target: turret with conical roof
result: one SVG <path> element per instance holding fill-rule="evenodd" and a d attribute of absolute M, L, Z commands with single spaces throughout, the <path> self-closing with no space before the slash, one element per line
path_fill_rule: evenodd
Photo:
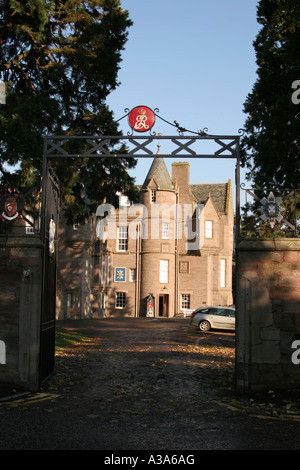
<path fill-rule="evenodd" d="M 175 297 L 174 286 L 175 280 L 174 276 L 175 270 L 175 218 L 176 196 L 172 181 L 163 158 L 160 153 L 160 145 L 158 145 L 158 151 L 153 161 L 140 191 L 140 203 L 145 206 L 145 216 L 143 220 L 146 227 L 141 243 L 141 290 L 140 294 L 141 304 L 141 312 L 145 312 L 146 300 L 149 294 L 153 295 L 155 303 L 155 316 L 163 315 L 169 316 L 170 312 L 174 312 L 174 303 Z"/>
<path fill-rule="evenodd" d="M 171 190 L 173 189 L 172 185 L 172 181 L 163 158 L 160 156 L 154 157 L 154 159 L 147 175 L 143 184 L 142 189 L 146 189 L 152 180 L 156 183 L 157 189 L 166 190 Z"/>
<path fill-rule="evenodd" d="M 160 152 L 160 144 L 158 144 L 158 150 L 156 155 L 153 160 L 150 168 L 142 186 L 140 192 L 140 203 L 145 204 L 153 202 L 157 202 L 156 197 L 153 201 L 153 195 L 150 194 L 157 191 L 174 191 L 174 189 L 170 175 L 167 168 L 164 160 Z"/>

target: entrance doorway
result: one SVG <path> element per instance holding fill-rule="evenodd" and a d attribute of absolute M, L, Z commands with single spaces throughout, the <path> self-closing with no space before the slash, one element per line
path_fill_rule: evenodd
<path fill-rule="evenodd" d="M 163 294 L 159 295 L 159 316 L 168 317 L 169 315 L 169 294 Z"/>

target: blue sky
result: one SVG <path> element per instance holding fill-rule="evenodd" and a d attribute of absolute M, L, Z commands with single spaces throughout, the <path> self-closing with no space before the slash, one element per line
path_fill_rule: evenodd
<path fill-rule="evenodd" d="M 108 98 L 107 102 L 116 119 L 123 117 L 125 108 L 131 109 L 139 105 L 144 105 L 153 109 L 159 108 L 159 116 L 170 122 L 177 120 L 182 127 L 194 131 L 208 127 L 208 133 L 237 135 L 239 129 L 243 127 L 246 117 L 243 111 L 243 104 L 255 81 L 257 68 L 253 43 L 260 27 L 257 22 L 256 15 L 257 0 L 179 0 L 121 0 L 122 8 L 127 10 L 134 24 L 129 30 L 128 40 L 122 55 L 122 60 L 118 78 L 120 85 Z M 214 183 L 225 182 L 230 178 L 234 184 L 234 160 L 218 160 L 197 159 L 190 162 L 191 183 Z M 151 160 L 140 159 L 133 173 L 137 184 L 143 183 Z M 177 135 L 176 129 L 157 119 L 153 130 L 164 135 Z M 130 130 L 127 119 L 120 121 L 120 128 L 125 134 Z M 169 170 L 173 160 L 166 161 Z M 168 148 L 161 148 L 162 153 L 168 153 Z"/>

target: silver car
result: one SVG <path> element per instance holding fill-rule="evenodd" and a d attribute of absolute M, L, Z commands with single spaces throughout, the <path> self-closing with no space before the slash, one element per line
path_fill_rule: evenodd
<path fill-rule="evenodd" d="M 208 331 L 212 328 L 221 329 L 235 330 L 235 307 L 231 306 L 220 306 L 216 307 L 201 307 L 196 310 L 191 314 L 190 321 L 190 325 L 199 327 L 200 331 Z"/>

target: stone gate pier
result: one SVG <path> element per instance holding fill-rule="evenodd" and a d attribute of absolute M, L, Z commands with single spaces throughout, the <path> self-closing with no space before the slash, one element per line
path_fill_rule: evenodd
<path fill-rule="evenodd" d="M 237 281 L 236 304 L 237 317 L 236 336 L 236 389 L 239 394 L 246 394 L 252 391 L 300 389 L 300 239 L 276 238 L 278 239 L 244 239 L 238 244 L 236 252 L 237 264 Z"/>
<path fill-rule="evenodd" d="M 39 237 L 34 235 L 26 236 L 0 235 L 0 339 L 2 344 L 0 359 L 0 386 L 11 387 L 26 390 L 36 390 L 39 385 L 40 347 L 41 312 L 42 280 L 42 243 Z"/>

